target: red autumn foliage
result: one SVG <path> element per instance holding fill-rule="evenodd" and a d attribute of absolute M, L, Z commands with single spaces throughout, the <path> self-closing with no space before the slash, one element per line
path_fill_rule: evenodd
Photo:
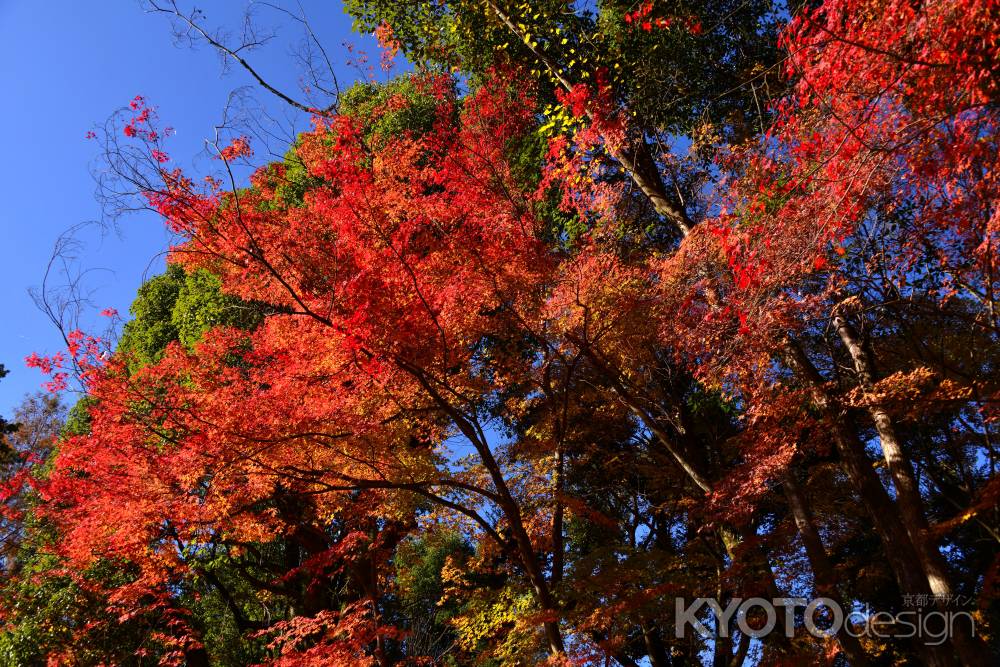
<path fill-rule="evenodd" d="M 182 238 L 170 261 L 219 276 L 225 293 L 272 309 L 255 330 L 215 327 L 193 348 L 171 343 L 160 360 L 133 372 L 122 355 L 101 363 L 99 342 L 73 334 L 69 355 L 28 360 L 64 387 L 67 362 L 81 369 L 93 404 L 91 433 L 64 439 L 41 493 L 70 570 L 83 571 L 100 559 L 130 563 L 136 576 L 105 593 L 121 618 L 152 610 L 166 618 L 164 664 L 181 664 L 202 640 L 171 592 L 184 579 L 202 575 L 196 553 L 217 548 L 239 555 L 286 539 L 308 555 L 259 588 L 285 591 L 301 583 L 308 611 L 264 628 L 277 665 L 386 663 L 385 645 L 407 637 L 379 612 L 394 553 L 427 515 L 475 537 L 476 555 L 448 560 L 457 592 L 475 567 L 519 581 L 528 612 L 503 627 L 513 637 L 530 625 L 553 661 L 611 659 L 627 642 L 618 617 L 651 635 L 666 596 L 697 589 L 706 570 L 685 552 L 675 559 L 616 554 L 582 557 L 573 586 L 563 586 L 564 513 L 610 530 L 606 502 L 618 489 L 574 497 L 563 471 L 607 466 L 624 486 L 640 471 L 672 493 L 653 507 L 705 543 L 730 594 L 769 595 L 780 589 L 769 555 L 805 560 L 820 592 L 838 596 L 823 540 L 837 539 L 836 521 L 822 535 L 795 484 L 828 484 L 857 501 L 859 522 L 870 521 L 899 590 L 933 594 L 952 588 L 931 535 L 942 535 L 995 506 L 995 479 L 981 486 L 960 515 L 930 527 L 907 451 L 893 443 L 910 422 L 928 423 L 949 408 L 989 433 L 998 401 L 996 382 L 977 376 L 993 364 L 989 349 L 972 361 L 904 351 L 911 322 L 963 322 L 995 345 L 998 230 L 997 3 L 950 0 L 920 5 L 892 0 L 831 0 L 796 16 L 786 32 L 787 74 L 794 84 L 767 136 L 731 148 L 716 166 L 721 178 L 702 219 L 669 249 L 628 246 L 623 210 L 629 191 L 597 155 L 621 156 L 634 136 L 603 75 L 558 94 L 583 129 L 550 142 L 540 185 L 519 177 L 511 153 L 537 126 L 533 95 L 495 75 L 461 100 L 443 76 L 420 80 L 437 102 L 432 129 L 368 142 L 364 117 L 317 117 L 295 148 L 310 183 L 298 203 L 285 199 L 286 165 L 263 166 L 243 191 L 227 191 L 213 179 L 201 190 L 180 171 L 157 167 L 164 184 L 143 194 Z M 586 220 L 588 230 L 571 244 L 551 244 L 540 206 L 552 186 L 561 189 L 563 210 Z M 149 144 L 156 166 L 164 162 L 150 108 L 138 97 L 124 134 Z M 976 637 L 954 637 L 945 648 L 914 648 L 930 664 L 948 664 L 948 650 L 972 665 L 983 660 Z M 839 648 L 814 644 L 796 658 L 863 657 L 865 649 L 841 635 Z M 337 609 L 309 594 L 338 576 L 350 581 Z M 864 347 L 857 332 L 880 329 L 893 344 Z M 225 161 L 252 156 L 245 137 L 220 153 Z M 651 30 L 651 2 L 624 18 Z M 629 534 L 634 550 L 654 529 L 637 521 Z M 509 447 L 495 444 L 491 432 L 504 427 L 516 435 Z M 877 441 L 886 477 L 873 469 L 868 444 Z M 795 648 L 769 643 L 768 656 L 776 661 Z M 732 417 L 699 416 L 698 400 Z M 463 460 L 448 448 L 457 439 L 471 455 Z M 780 526 L 764 537 L 762 511 Z M 375 116 L 406 106 L 394 97 Z M 470 618 L 485 601 L 469 593 Z M 646 446 L 639 458 L 618 441 Z M 871 369 L 876 356 L 886 372 L 880 380 Z"/>

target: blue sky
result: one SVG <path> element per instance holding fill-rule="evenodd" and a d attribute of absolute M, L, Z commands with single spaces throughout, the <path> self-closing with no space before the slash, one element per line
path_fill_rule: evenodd
<path fill-rule="evenodd" d="M 101 218 L 91 171 L 99 154 L 99 146 L 84 136 L 139 93 L 157 108 L 163 123 L 177 129 L 168 146 L 171 156 L 194 173 L 205 172 L 204 143 L 222 117 L 230 92 L 253 82 L 240 68 L 224 72 L 218 56 L 205 45 L 193 50 L 176 44 L 166 17 L 145 13 L 136 0 L 69 1 L 0 0 L 0 76 L 4 97 L 0 109 L 0 230 L 3 240 L 0 272 L 3 302 L 0 323 L 0 361 L 11 372 L 0 384 L 0 414 L 8 415 L 26 392 L 37 390 L 43 379 L 37 371 L 26 368 L 22 360 L 32 352 L 51 353 L 61 349 L 57 332 L 31 300 L 28 289 L 39 284 L 56 239 L 72 225 Z M 120 220 L 120 234 L 101 235 L 95 228 L 81 237 L 80 268 L 94 270 L 86 281 L 96 308 L 83 324 L 100 325 L 96 312 L 110 306 L 125 314 L 142 280 L 163 270 L 162 253 L 170 241 L 159 219 L 150 214 L 134 214 Z M 371 38 L 350 33 L 350 21 L 337 1 L 301 0 L 313 28 L 335 62 L 341 87 L 359 78 L 359 73 L 347 65 L 343 42 L 349 41 L 376 56 Z M 261 9 L 260 24 L 278 26 L 278 39 L 248 58 L 268 78 L 296 92 L 301 75 L 290 52 L 302 36 L 297 25 Z M 235 1 L 202 1 L 208 25 L 238 27 L 245 3 Z M 283 104 L 256 89 L 253 94 L 272 112 L 305 128 L 304 117 L 289 117 Z"/>

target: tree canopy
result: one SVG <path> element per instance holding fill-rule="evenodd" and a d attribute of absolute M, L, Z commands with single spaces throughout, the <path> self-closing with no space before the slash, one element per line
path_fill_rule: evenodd
<path fill-rule="evenodd" d="M 998 659 L 998 335 L 998 7 L 990 0 L 831 0 L 780 7 L 769 2 L 395 2 L 347 0 L 356 24 L 415 65 L 413 72 L 348 88 L 277 161 L 259 164 L 245 187 L 175 169 L 153 107 L 138 97 L 118 128 L 134 150 L 112 152 L 112 171 L 142 185 L 141 197 L 179 237 L 166 272 L 143 285 L 113 355 L 83 332 L 70 332 L 67 353 L 29 361 L 58 380 L 76 372 L 87 393 L 64 429 L 7 474 L 7 520 L 20 538 L 5 557 L 14 574 L 0 595 L 0 646 L 13 664 L 312 665 L 680 665 L 684 664 L 987 665 Z M 778 632 L 756 632 L 768 619 L 742 612 L 681 632 L 684 607 L 707 597 L 724 609 L 749 598 L 778 600 Z M 804 601 L 817 598 L 851 616 L 815 633 Z M 218 151 L 222 166 L 255 159 L 246 137 Z M 952 618 L 944 634 L 923 626 L 907 635 L 900 618 Z"/>

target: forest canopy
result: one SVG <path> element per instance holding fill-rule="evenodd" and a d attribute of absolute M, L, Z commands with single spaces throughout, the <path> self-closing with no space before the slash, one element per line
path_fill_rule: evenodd
<path fill-rule="evenodd" d="M 315 103 L 264 80 L 243 50 L 205 27 L 201 13 L 170 3 L 147 3 L 312 121 L 274 160 L 241 133 L 218 145 L 212 175 L 180 169 L 154 102 L 137 96 L 98 139 L 106 160 L 102 191 L 156 211 L 175 238 L 165 272 L 142 285 L 118 339 L 67 329 L 65 352 L 28 358 L 58 395 L 38 394 L 0 425 L 0 663 L 12 665 L 713 665 L 991 665 L 1000 660 L 1000 458 L 999 172 L 1000 6 L 993 0 L 829 0 L 785 5 L 763 0 L 539 2 L 346 0 L 357 31 L 378 37 L 383 68 Z M 69 411 L 62 391 L 75 385 L 84 393 Z"/>

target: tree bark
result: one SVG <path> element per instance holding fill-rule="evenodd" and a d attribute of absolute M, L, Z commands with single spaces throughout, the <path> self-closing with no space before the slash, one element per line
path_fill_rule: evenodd
<path fill-rule="evenodd" d="M 796 341 L 787 341 L 785 348 L 785 360 L 809 390 L 814 403 L 824 416 L 843 468 L 870 517 L 901 591 L 907 594 L 930 596 L 931 592 L 915 548 L 904 526 L 900 514 L 874 471 L 861 442 L 854 431 L 845 424 L 845 417 L 840 406 L 826 391 L 823 379 Z M 915 638 L 913 644 L 923 662 L 931 667 L 958 665 L 948 645 L 936 646 L 926 645 Z"/>
<path fill-rule="evenodd" d="M 515 555 L 519 558 L 535 594 L 535 598 L 546 617 L 557 615 L 557 609 L 549 587 L 528 534 L 524 526 L 522 516 L 501 469 L 491 450 L 480 425 L 444 398 L 421 369 L 401 359 L 397 359 L 397 363 L 417 380 L 430 396 L 445 412 L 474 447 L 489 475 L 497 494 L 497 503 L 509 524 L 515 547 Z M 542 622 L 551 655 L 560 656 L 566 653 L 558 621 L 548 619 Z"/>
<path fill-rule="evenodd" d="M 813 519 L 812 513 L 805 498 L 800 489 L 792 471 L 788 470 L 781 476 L 786 498 L 814 574 L 815 588 L 816 592 L 835 601 L 845 612 L 848 608 L 836 585 L 836 575 Z M 857 638 L 847 632 L 846 622 L 837 635 L 837 640 L 853 667 L 866 667 L 869 663 L 868 657 Z"/>
<path fill-rule="evenodd" d="M 640 627 L 643 635 L 644 643 L 651 667 L 670 667 L 671 663 L 655 626 L 647 620 L 643 619 Z"/>
<path fill-rule="evenodd" d="M 906 530 L 914 546 L 932 595 L 951 600 L 953 591 L 945 561 L 933 540 L 927 535 L 929 526 L 912 464 L 901 444 L 891 417 L 882 406 L 870 400 L 866 409 L 872 418 L 879 437 L 884 458 L 896 491 L 896 502 Z M 855 329 L 843 316 L 838 315 L 833 318 L 834 325 L 852 359 L 858 382 L 866 397 L 872 398 L 875 381 L 874 360 Z M 978 638 L 960 632 L 951 639 L 963 663 L 969 665 L 987 664 L 984 646 Z"/>
<path fill-rule="evenodd" d="M 918 484 L 911 463 L 899 441 L 891 418 L 885 409 L 878 404 L 870 403 L 867 409 L 873 420 L 879 437 L 884 458 L 896 491 L 896 501 L 906 529 L 917 551 L 932 594 L 937 595 L 951 595 L 951 587 L 943 559 L 926 534 L 928 525 Z M 874 385 L 874 368 L 870 354 L 864 347 L 855 329 L 844 317 L 834 316 L 833 323 L 851 357 L 859 384 L 866 397 L 871 397 Z"/>
<path fill-rule="evenodd" d="M 553 475 L 553 481 L 555 501 L 551 530 L 553 556 L 551 574 L 551 581 L 554 586 L 562 580 L 564 565 L 564 541 L 563 537 L 564 509 L 562 497 L 563 489 L 564 465 L 564 455 L 562 441 L 556 446 L 555 459 L 555 467 Z"/>

